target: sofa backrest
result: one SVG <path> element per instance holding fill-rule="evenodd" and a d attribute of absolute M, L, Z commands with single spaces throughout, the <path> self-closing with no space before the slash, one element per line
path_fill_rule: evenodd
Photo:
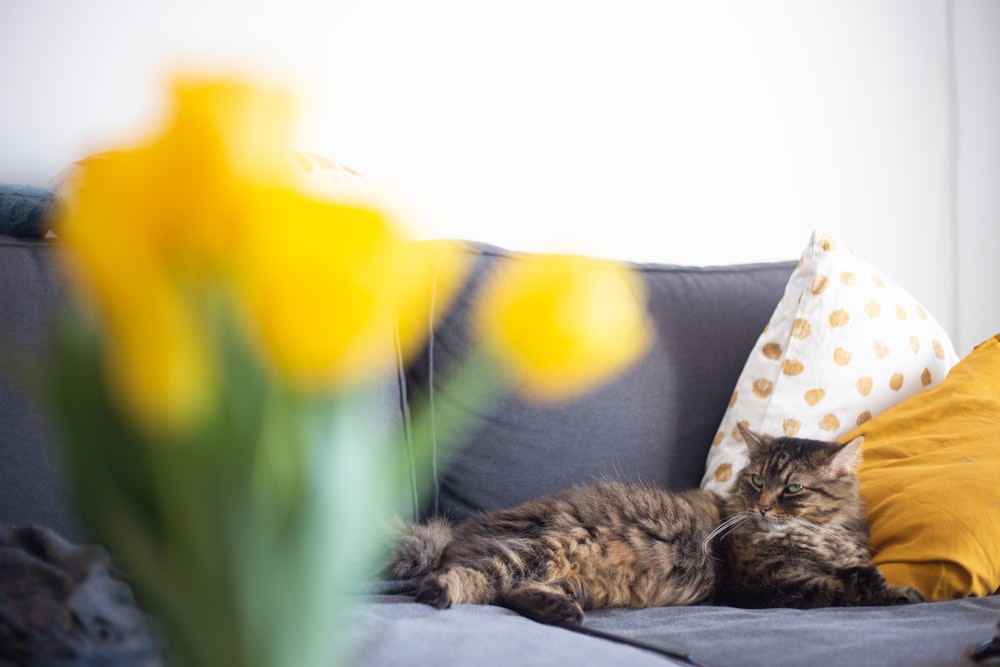
<path fill-rule="evenodd" d="M 568 486 L 607 478 L 624 479 L 677 488 L 696 487 L 703 473 L 706 455 L 748 353 L 780 297 L 794 262 L 701 268 L 645 264 L 632 265 L 644 281 L 657 336 L 646 357 L 613 380 L 572 401 L 542 406 L 508 393 L 487 405 L 466 404 L 466 397 L 452 394 L 444 379 L 472 346 L 467 317 L 487 274 L 505 270 L 506 262 L 530 261 L 533 256 L 475 243 L 444 243 L 441 262 L 471 261 L 470 279 L 436 323 L 432 340 L 401 375 L 380 385 L 385 418 L 398 427 L 433 396 L 435 410 L 447 404 L 469 410 L 478 421 L 452 456 L 437 459 L 430 488 L 414 485 L 412 505 L 416 514 L 443 514 L 459 519 L 478 511 L 507 506 Z M 4 369 L 0 364 L 0 523 L 47 525 L 69 536 L 80 536 L 79 523 L 72 513 L 55 443 L 38 403 Z M 39 365 L 46 354 L 52 321 L 65 297 L 52 241 L 0 236 L 0 351 L 16 363 Z"/>
<path fill-rule="evenodd" d="M 649 264 L 632 264 L 645 284 L 648 309 L 656 326 L 656 339 L 643 359 L 609 382 L 576 399 L 557 404 L 537 404 L 510 393 L 487 405 L 476 405 L 446 383 L 450 371 L 468 355 L 473 346 L 468 316 L 486 276 L 518 262 L 532 261 L 532 256 L 474 243 L 454 243 L 442 256 L 441 262 L 472 262 L 468 282 L 436 324 L 428 347 L 412 361 L 406 375 L 407 400 L 412 411 L 430 400 L 434 410 L 445 408 L 472 412 L 478 423 L 463 438 L 459 449 L 436 467 L 431 488 L 416 502 L 425 515 L 442 514 L 460 520 L 478 511 L 510 506 L 567 486 L 611 478 L 647 483 L 680 490 L 697 486 L 703 474 L 707 454 L 747 356 L 782 295 L 795 262 L 699 268 Z"/>

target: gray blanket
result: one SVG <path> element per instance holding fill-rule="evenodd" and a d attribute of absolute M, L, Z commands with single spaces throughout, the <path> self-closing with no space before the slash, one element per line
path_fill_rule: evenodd
<path fill-rule="evenodd" d="M 161 643 L 148 617 L 138 608 L 128 586 L 115 575 L 109 555 L 101 547 L 76 545 L 45 528 L 0 525 L 0 667 L 161 667 Z"/>

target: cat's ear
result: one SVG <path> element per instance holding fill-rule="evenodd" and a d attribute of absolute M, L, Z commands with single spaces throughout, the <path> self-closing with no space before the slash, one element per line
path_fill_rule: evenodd
<path fill-rule="evenodd" d="M 828 473 L 833 478 L 838 478 L 847 475 L 852 474 L 860 463 L 862 458 L 860 449 L 863 442 L 863 436 L 858 436 L 840 447 L 831 458 L 828 465 Z"/>
<path fill-rule="evenodd" d="M 737 423 L 737 428 L 744 442 L 747 446 L 751 455 L 759 453 L 767 450 L 770 443 L 770 438 L 758 435 L 753 432 L 746 426 L 742 423 Z"/>

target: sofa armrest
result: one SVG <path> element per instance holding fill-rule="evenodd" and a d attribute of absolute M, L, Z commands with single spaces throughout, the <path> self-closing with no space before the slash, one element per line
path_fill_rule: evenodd
<path fill-rule="evenodd" d="M 43 363 L 48 350 L 54 318 L 64 298 L 64 281 L 59 271 L 54 241 L 0 236 L 0 351 L 6 362 L 1 366 L 7 370 L 0 374 L 0 523 L 48 526 L 68 536 L 80 536 L 79 524 L 70 507 L 65 478 L 59 464 L 58 451 L 38 400 L 29 391 L 24 379 L 12 367 L 33 371 Z"/>

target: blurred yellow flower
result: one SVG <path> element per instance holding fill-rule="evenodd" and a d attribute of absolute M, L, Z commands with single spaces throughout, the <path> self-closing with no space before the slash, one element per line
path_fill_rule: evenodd
<path fill-rule="evenodd" d="M 107 246 L 116 240 L 162 270 L 177 274 L 185 271 L 204 272 L 223 269 L 237 252 L 245 210 L 250 203 L 246 196 L 246 188 L 283 182 L 292 173 L 286 145 L 292 125 L 292 104 L 288 95 L 235 80 L 206 80 L 180 78 L 173 85 L 173 106 L 162 129 L 146 142 L 131 149 L 102 153 L 82 161 L 82 174 L 75 185 L 90 192 L 89 200 L 78 203 L 72 193 L 61 237 L 70 226 L 81 230 L 72 243 L 87 243 L 106 257 L 115 257 L 115 249 Z M 75 225 L 74 218 L 89 217 L 85 224 Z M 77 210 L 75 202 L 91 210 Z M 97 217 L 90 214 L 97 209 L 103 209 Z M 115 271 L 114 262 L 106 270 Z"/>
<path fill-rule="evenodd" d="M 163 251 L 175 261 L 193 263 L 196 270 L 228 263 L 239 251 L 239 243 L 247 208 L 257 204 L 246 189 L 272 186 L 284 182 L 291 173 L 288 150 L 294 119 L 294 105 L 291 96 L 283 91 L 256 86 L 237 80 L 180 78 L 173 84 L 174 108 L 162 133 L 151 142 L 147 185 L 157 206 L 158 217 L 151 216 L 138 224 L 154 224 L 157 217 L 163 226 L 160 230 Z"/>
<path fill-rule="evenodd" d="M 315 200 L 293 188 L 287 145 L 293 108 L 287 95 L 236 81 L 183 79 L 174 85 L 174 106 L 162 131 L 133 150 L 106 153 L 84 161 L 58 228 L 71 263 L 95 303 L 108 334 L 108 367 L 126 403 L 141 421 L 156 428 L 173 428 L 193 421 L 210 404 L 213 374 L 204 302 L 207 291 L 229 295 L 246 316 L 247 339 L 257 344 L 283 379 L 314 390 L 368 380 L 394 363 L 397 346 L 406 352 L 416 345 L 406 334 L 422 337 L 428 329 L 414 322 L 428 318 L 437 253 L 431 246 L 405 246 L 402 234 L 379 212 Z M 405 337 L 393 340 L 394 325 Z"/>
<path fill-rule="evenodd" d="M 159 220 L 148 177 L 149 154 L 141 149 L 133 152 L 111 153 L 88 162 L 78 180 L 73 197 L 65 206 L 58 231 L 68 253 L 71 267 L 93 302 L 105 328 L 107 369 L 120 399 L 145 426 L 159 430 L 171 430 L 190 424 L 206 406 L 210 379 L 207 344 L 193 316 L 165 267 L 155 226 L 143 223 Z"/>
<path fill-rule="evenodd" d="M 84 161 L 57 228 L 75 272 L 96 306 L 108 333 L 106 364 L 122 401 L 145 426 L 158 430 L 177 430 L 196 420 L 208 406 L 212 373 L 205 331 L 187 299 L 192 288 L 227 270 L 238 244 L 246 184 L 279 177 L 277 165 L 286 165 L 284 143 L 291 125 L 291 106 L 286 96 L 236 81 L 177 80 L 174 89 L 174 106 L 162 131 L 146 143 L 129 150 L 104 153 Z"/>
<path fill-rule="evenodd" d="M 317 387 L 371 380 L 373 374 L 389 370 L 395 362 L 395 342 L 393 338 L 393 305 L 402 292 L 415 284 L 428 284 L 427 277 L 433 269 L 433 256 L 416 257 L 404 244 L 402 236 L 385 217 L 374 211 L 311 199 L 289 190 L 261 189 L 251 197 L 236 284 L 263 347 L 282 375 L 298 385 Z M 411 305 L 403 311 L 404 318 L 418 315 Z"/>
<path fill-rule="evenodd" d="M 189 426 L 202 415 L 211 402 L 210 392 L 212 379 L 205 337 L 189 310 L 172 287 L 161 283 L 145 284 L 142 304 L 116 304 L 106 312 L 111 336 L 107 359 L 114 380 L 124 402 L 143 425 L 157 430 L 174 432 Z"/>
<path fill-rule="evenodd" d="M 639 358 L 650 344 L 652 329 L 646 317 L 641 286 L 622 266 L 570 256 L 551 256 L 540 260 L 514 260 L 499 268 L 484 289 L 476 315 L 476 325 L 479 335 L 511 369 L 516 380 L 527 394 L 541 400 L 558 400 L 572 397 L 607 379 Z"/>

